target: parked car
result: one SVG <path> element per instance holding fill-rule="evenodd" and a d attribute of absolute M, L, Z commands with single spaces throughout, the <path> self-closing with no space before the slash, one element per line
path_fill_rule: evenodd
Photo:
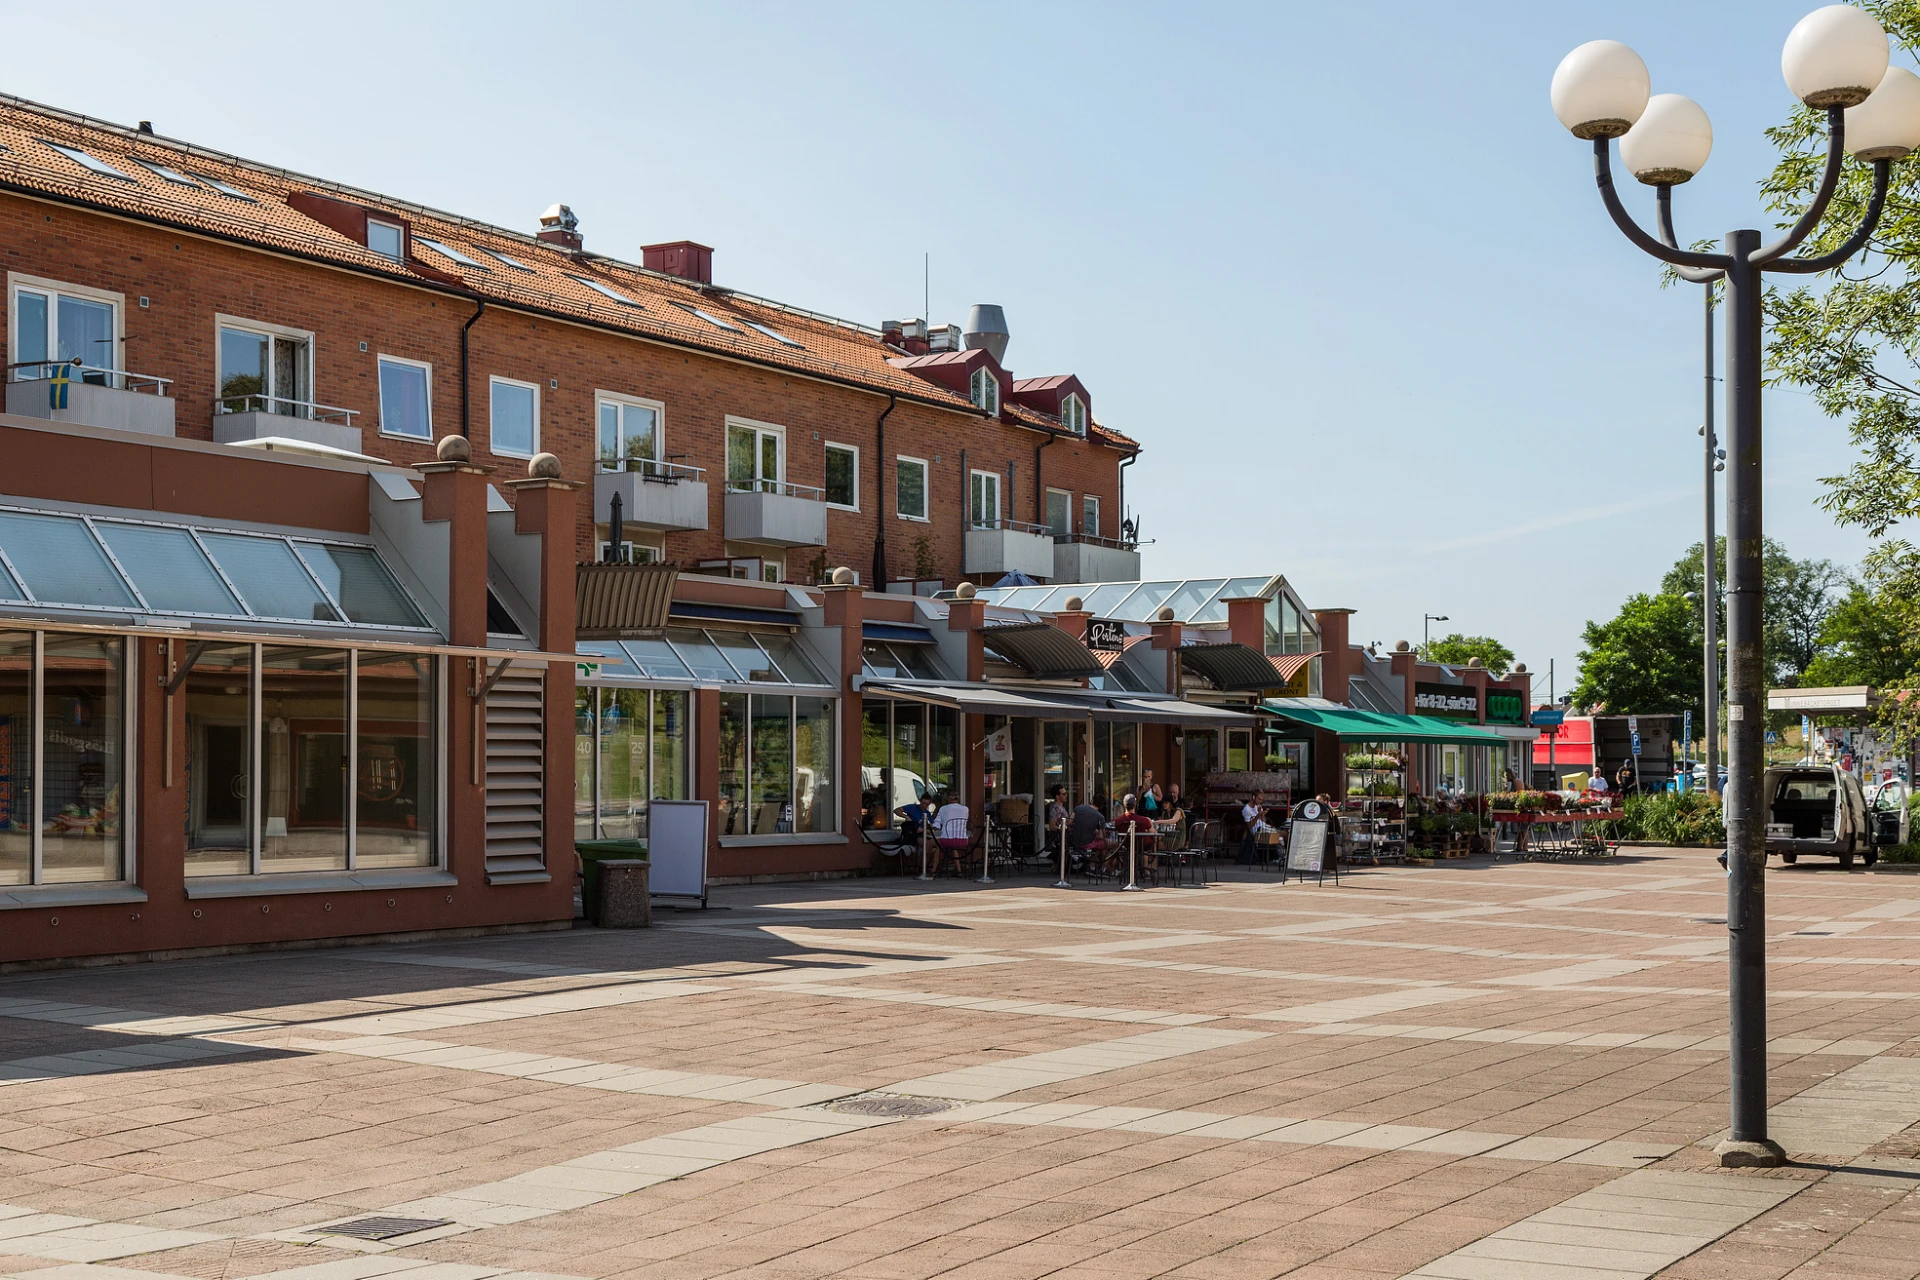
<path fill-rule="evenodd" d="M 1684 793 L 1689 792 L 1701 792 L 1707 789 L 1708 771 L 1704 765 L 1696 765 L 1682 770 L 1667 784 L 1666 790 Z M 1714 789 L 1724 794 L 1728 775 L 1724 766 L 1718 769 L 1718 786 Z"/>
<path fill-rule="evenodd" d="M 1767 817 L 1765 844 L 1767 854 L 1778 854 L 1784 864 L 1793 865 L 1802 853 L 1836 857 L 1843 868 L 1851 867 L 1857 854 L 1869 867 L 1877 861 L 1877 843 L 1874 819 L 1858 779 L 1833 764 L 1777 766 L 1765 770 L 1762 794 Z"/>

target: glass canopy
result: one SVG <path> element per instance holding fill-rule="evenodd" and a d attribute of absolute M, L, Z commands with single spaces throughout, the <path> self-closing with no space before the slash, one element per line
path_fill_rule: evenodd
<path fill-rule="evenodd" d="M 998 607 L 1054 613 L 1064 608 L 1066 599 L 1079 595 L 1087 611 L 1099 617 L 1121 621 L 1152 622 L 1161 606 L 1172 607 L 1176 620 L 1186 623 L 1218 623 L 1226 621 L 1225 599 L 1271 595 L 1282 579 L 1277 575 L 1142 582 L 1095 583 L 978 589 L 978 598 Z"/>
<path fill-rule="evenodd" d="M 75 608 L 237 619 L 428 630 L 430 626 L 375 549 L 363 545 L 154 522 L 0 509 L 0 600 Z"/>
<path fill-rule="evenodd" d="M 669 628 L 662 637 L 619 641 L 580 642 L 575 648 L 582 658 L 599 665 L 598 679 L 660 680 L 832 686 L 792 637 L 783 633 L 757 633 L 732 629 Z"/>

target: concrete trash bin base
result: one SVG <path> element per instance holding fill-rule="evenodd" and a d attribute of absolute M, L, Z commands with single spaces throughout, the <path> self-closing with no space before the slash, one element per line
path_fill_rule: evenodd
<path fill-rule="evenodd" d="M 603 928 L 633 928 L 650 927 L 649 861 L 641 860 L 604 860 L 599 862 L 597 924 Z"/>

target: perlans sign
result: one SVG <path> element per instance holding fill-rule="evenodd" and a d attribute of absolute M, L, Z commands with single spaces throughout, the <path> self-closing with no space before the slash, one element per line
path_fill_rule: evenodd
<path fill-rule="evenodd" d="M 1088 622 L 1086 637 L 1087 648 L 1099 652 L 1117 652 L 1123 649 L 1127 637 L 1124 624 L 1116 621 L 1093 619 Z"/>
<path fill-rule="evenodd" d="M 1479 721 L 1479 701 L 1477 692 L 1472 687 L 1420 682 L 1415 685 L 1414 713 L 1418 715 L 1465 721 Z"/>

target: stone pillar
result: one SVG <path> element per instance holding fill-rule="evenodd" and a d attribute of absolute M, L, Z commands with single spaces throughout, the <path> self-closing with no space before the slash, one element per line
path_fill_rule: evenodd
<path fill-rule="evenodd" d="M 1313 611 L 1321 638 L 1321 693 L 1324 698 L 1347 705 L 1349 699 L 1349 681 L 1358 672 L 1361 659 L 1350 643 L 1350 618 L 1355 610 L 1344 608 L 1327 608 Z"/>
<path fill-rule="evenodd" d="M 1229 638 L 1235 643 L 1244 645 L 1264 654 L 1266 650 L 1265 619 L 1266 599 L 1259 597 L 1238 597 L 1226 600 Z"/>
<path fill-rule="evenodd" d="M 855 841 L 862 818 L 862 751 L 864 728 L 863 697 L 852 689 L 852 679 L 862 672 L 864 608 L 865 590 L 851 581 L 854 576 L 851 570 L 836 569 L 829 584 L 822 586 L 824 625 L 840 629 L 839 670 L 836 681 L 842 692 L 840 708 L 842 756 L 837 784 L 842 806 L 842 831 Z"/>
<path fill-rule="evenodd" d="M 1150 644 L 1153 649 L 1164 652 L 1166 663 L 1166 683 L 1168 692 L 1177 696 L 1181 693 L 1181 675 L 1178 656 L 1178 651 L 1182 644 L 1183 624 L 1167 616 L 1150 624 Z"/>

